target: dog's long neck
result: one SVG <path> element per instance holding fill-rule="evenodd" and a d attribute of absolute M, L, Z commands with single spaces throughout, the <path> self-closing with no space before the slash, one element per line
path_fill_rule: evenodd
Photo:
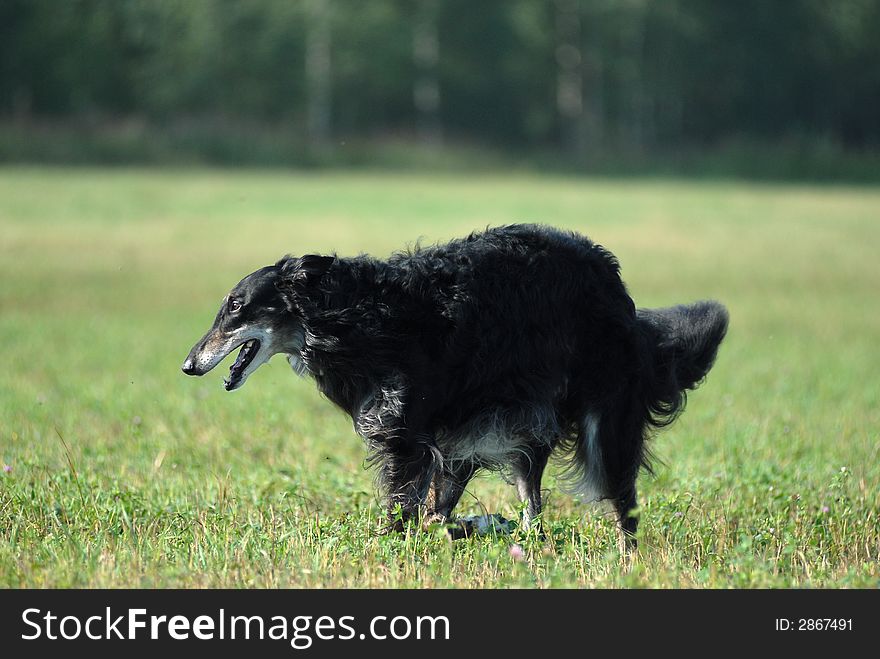
<path fill-rule="evenodd" d="M 393 333 L 387 329 L 395 322 L 391 315 L 401 313 L 401 305 L 396 304 L 399 292 L 392 290 L 385 284 L 388 264 L 363 256 L 336 260 L 324 276 L 307 290 L 300 293 L 299 308 L 305 331 L 301 359 L 324 395 L 349 414 L 355 414 L 363 401 L 383 377 L 397 368 L 401 357 L 399 345 L 395 345 Z"/>

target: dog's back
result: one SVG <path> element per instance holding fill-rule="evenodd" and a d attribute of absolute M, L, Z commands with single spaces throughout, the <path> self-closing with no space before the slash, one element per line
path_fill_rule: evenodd
<path fill-rule="evenodd" d="M 561 427 L 582 416 L 603 393 L 618 386 L 639 367 L 632 360 L 638 336 L 635 308 L 619 276 L 617 261 L 605 250 L 580 236 L 542 227 L 523 225 L 495 229 L 441 246 L 395 256 L 391 259 L 392 277 L 404 280 L 413 294 L 425 296 L 436 320 L 437 333 L 427 333 L 436 343 L 430 361 L 409 365 L 410 373 L 422 386 L 429 385 L 437 402 L 431 425 L 450 433 L 478 417 L 534 413 L 540 417 L 554 416 Z M 432 326 L 430 316 L 422 325 Z"/>

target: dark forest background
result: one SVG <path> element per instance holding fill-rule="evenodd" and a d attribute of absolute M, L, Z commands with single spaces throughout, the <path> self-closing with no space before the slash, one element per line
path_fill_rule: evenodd
<path fill-rule="evenodd" d="M 309 166 L 331 165 L 526 166 L 592 171 L 661 171 L 791 177 L 880 179 L 880 0 L 867 0 L 368 0 L 0 0 L 0 161 L 255 164 Z"/>

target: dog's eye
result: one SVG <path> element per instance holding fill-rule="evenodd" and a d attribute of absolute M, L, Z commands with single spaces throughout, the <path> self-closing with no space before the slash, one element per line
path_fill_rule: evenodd
<path fill-rule="evenodd" d="M 230 311 L 234 313 L 240 311 L 242 305 L 238 300 L 234 299 L 230 299 L 228 306 Z"/>

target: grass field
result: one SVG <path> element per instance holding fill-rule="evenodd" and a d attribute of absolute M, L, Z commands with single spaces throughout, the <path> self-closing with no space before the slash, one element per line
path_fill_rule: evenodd
<path fill-rule="evenodd" d="M 470 177 L 385 174 L 0 168 L 0 332 L 6 363 L 0 401 L 0 586 L 435 587 L 877 587 L 880 575 L 880 189 L 647 180 L 591 180 L 509 175 Z M 382 518 L 362 448 L 348 421 L 278 357 L 231 395 L 220 384 L 226 365 L 202 379 L 185 378 L 178 368 L 192 344 L 207 329 L 223 295 L 240 277 L 290 251 L 386 254 L 420 237 L 428 242 L 511 221 L 538 221 L 581 230 L 619 255 L 630 292 L 640 306 L 667 305 L 710 296 L 728 304 L 732 326 L 715 368 L 680 420 L 652 443 L 663 464 L 641 481 L 641 551 L 630 566 L 620 559 L 614 523 L 603 508 L 579 505 L 546 478 L 545 542 L 533 536 L 483 537 L 450 543 L 442 533 L 380 537 Z M 514 518 L 519 508 L 512 488 L 493 475 L 474 481 L 459 513 L 498 512 Z"/>

